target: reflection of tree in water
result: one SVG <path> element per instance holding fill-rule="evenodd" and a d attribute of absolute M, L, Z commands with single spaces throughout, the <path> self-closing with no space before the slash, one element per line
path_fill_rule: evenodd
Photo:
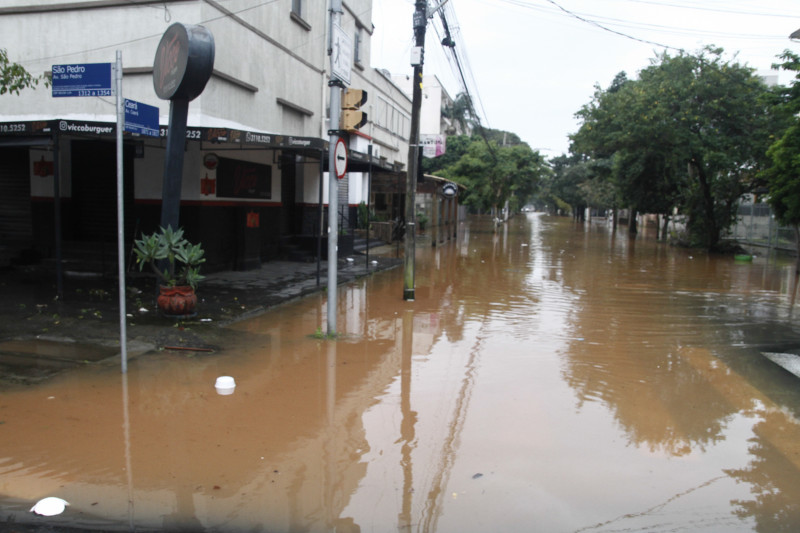
<path fill-rule="evenodd" d="M 797 525 L 800 521 L 800 492 L 797 485 L 797 467 L 767 440 L 761 436 L 760 428 L 772 423 L 783 424 L 785 420 L 769 420 L 775 417 L 784 418 L 783 413 L 770 413 L 765 416 L 765 420 L 755 425 L 753 443 L 749 450 L 752 459 L 747 468 L 724 471 L 738 482 L 749 484 L 754 500 L 735 500 L 731 502 L 736 508 L 734 513 L 742 519 L 752 517 L 756 523 L 756 530 L 760 532 L 768 532 L 797 531 Z"/>
<path fill-rule="evenodd" d="M 638 445 L 646 445 L 651 452 L 660 451 L 675 456 L 685 455 L 698 447 L 702 450 L 724 439 L 722 434 L 725 419 L 733 412 L 730 405 L 689 366 L 670 354 L 616 354 L 611 362 L 599 362 L 597 351 L 583 343 L 573 343 L 569 353 L 569 363 L 564 372 L 565 381 L 577 392 L 579 409 L 588 401 L 600 401 L 609 408 L 632 443 Z"/>
<path fill-rule="evenodd" d="M 580 239 L 582 233 L 572 227 L 571 234 L 564 234 L 565 252 L 553 257 L 552 262 L 562 261 L 563 285 L 577 297 L 569 317 L 572 340 L 565 352 L 567 361 L 563 374 L 566 381 L 577 393 L 579 408 L 587 401 L 600 401 L 609 408 L 632 443 L 675 456 L 687 455 L 695 448 L 703 449 L 721 440 L 726 418 L 736 411 L 681 356 L 681 343 L 704 342 L 712 332 L 700 317 L 691 315 L 702 311 L 686 307 L 688 297 L 676 297 L 674 292 L 686 284 L 704 284 L 716 274 L 712 271 L 688 275 L 673 254 L 667 254 L 662 245 L 648 241 L 636 241 L 621 237 Z"/>

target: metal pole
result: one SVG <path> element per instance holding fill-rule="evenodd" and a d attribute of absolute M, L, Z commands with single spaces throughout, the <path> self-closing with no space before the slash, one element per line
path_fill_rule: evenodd
<path fill-rule="evenodd" d="M 322 149 L 320 152 L 319 175 L 318 210 L 317 261 L 316 283 L 318 288 L 320 286 L 321 262 L 321 239 L 324 226 L 323 217 L 323 191 L 324 169 L 324 157 L 325 153 Z"/>
<path fill-rule="evenodd" d="M 117 160 L 117 225 L 118 259 L 119 310 L 120 330 L 121 371 L 124 375 L 127 371 L 127 352 L 125 279 L 125 252 L 124 229 L 124 184 L 123 175 L 124 171 L 123 144 L 124 114 L 124 105 L 122 93 L 122 58 L 121 51 L 117 50 L 116 54 L 115 73 L 115 82 L 117 117 L 116 152 Z"/>
<path fill-rule="evenodd" d="M 55 244 L 56 274 L 57 293 L 56 296 L 59 301 L 63 300 L 63 264 L 62 241 L 61 193 L 60 190 L 60 144 L 59 133 L 55 132 L 53 140 L 54 162 L 54 176 L 53 180 L 54 186 L 54 194 Z"/>
<path fill-rule="evenodd" d="M 413 301 L 415 297 L 415 235 L 416 231 L 415 216 L 415 193 L 417 185 L 419 169 L 419 135 L 422 88 L 424 47 L 427 18 L 427 0 L 416 0 L 413 21 L 413 26 L 415 34 L 415 44 L 419 51 L 414 68 L 413 80 L 411 129 L 409 142 L 408 165 L 408 171 L 406 181 L 406 203 L 405 210 L 406 228 L 404 258 L 404 286 L 403 299 L 409 301 Z"/>
<path fill-rule="evenodd" d="M 330 110 L 328 162 L 329 188 L 328 194 L 329 202 L 328 254 L 327 313 L 327 336 L 335 336 L 337 329 L 336 319 L 337 301 L 337 273 L 338 223 L 338 180 L 335 169 L 335 148 L 339 138 L 337 130 L 339 126 L 341 101 L 341 89 L 338 80 L 331 78 L 330 84 Z M 342 0 L 332 0 L 330 17 L 331 25 L 339 24 L 343 12 L 342 7 Z M 332 73 L 334 59 L 331 46 L 328 47 Z"/>
<path fill-rule="evenodd" d="M 368 144 L 368 178 L 366 200 L 366 214 L 367 218 L 366 223 L 366 254 L 365 267 L 369 269 L 370 227 L 370 203 L 372 174 L 373 170 L 372 164 L 373 144 Z"/>
<path fill-rule="evenodd" d="M 167 135 L 165 162 L 162 190 L 161 227 L 171 227 L 176 230 L 179 226 L 179 217 L 181 197 L 182 178 L 188 114 L 189 100 L 185 98 L 170 100 L 170 108 L 169 125 Z"/>

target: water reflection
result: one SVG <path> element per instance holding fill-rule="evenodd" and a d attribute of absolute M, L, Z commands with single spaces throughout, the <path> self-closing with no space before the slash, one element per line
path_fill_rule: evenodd
<path fill-rule="evenodd" d="M 340 289 L 337 326 L 344 338 L 333 343 L 313 336 L 326 314 L 325 295 L 311 297 L 233 326 L 230 341 L 215 355 L 152 353 L 134 360 L 121 380 L 116 365 L 87 367 L 36 387 L 4 391 L 0 405 L 0 504 L 5 515 L 25 522 L 30 502 L 51 494 L 72 502 L 59 523 L 99 528 L 238 531 L 477 531 L 535 529 L 546 531 L 673 530 L 776 531 L 800 526 L 800 399 L 796 379 L 760 356 L 760 350 L 779 351 L 800 343 L 792 324 L 795 286 L 785 264 L 768 257 L 746 265 L 615 233 L 606 224 L 576 224 L 534 215 L 514 218 L 496 231 L 490 220 L 477 219 L 461 229 L 456 243 L 418 249 L 416 302 L 402 301 L 402 271 L 382 273 Z M 216 395 L 215 379 L 223 374 L 236 378 L 235 394 Z"/>

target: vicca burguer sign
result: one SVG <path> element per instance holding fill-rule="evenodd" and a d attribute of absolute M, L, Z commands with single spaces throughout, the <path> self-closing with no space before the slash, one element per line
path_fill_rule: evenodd
<path fill-rule="evenodd" d="M 168 28 L 162 37 L 157 49 L 154 64 L 153 80 L 155 92 L 159 98 L 167 100 L 182 99 L 191 101 L 201 94 L 212 73 L 215 53 L 214 38 L 204 26 L 175 23 Z"/>
<path fill-rule="evenodd" d="M 179 228 L 180 196 L 189 102 L 199 96 L 204 89 L 213 71 L 215 48 L 213 36 L 207 29 L 201 26 L 176 23 L 168 27 L 158 46 L 154 60 L 153 83 L 156 94 L 161 99 L 170 100 L 169 129 L 168 127 L 164 176 L 162 190 L 161 226 Z"/>

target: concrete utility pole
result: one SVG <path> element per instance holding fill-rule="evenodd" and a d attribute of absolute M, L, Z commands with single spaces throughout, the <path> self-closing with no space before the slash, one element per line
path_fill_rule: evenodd
<path fill-rule="evenodd" d="M 328 169 L 329 183 L 329 209 L 328 248 L 327 303 L 327 336 L 335 336 L 337 329 L 336 317 L 337 309 L 337 276 L 338 220 L 338 178 L 336 173 L 335 148 L 339 139 L 339 130 L 342 83 L 332 75 L 329 84 L 330 88 Z M 335 58 L 333 54 L 332 35 L 334 27 L 340 25 L 342 13 L 342 0 L 332 0 L 330 16 L 331 31 L 329 33 L 331 39 L 328 50 L 331 64 L 331 73 L 333 73 Z"/>
<path fill-rule="evenodd" d="M 415 216 L 415 193 L 420 172 L 418 155 L 420 148 L 419 144 L 420 112 L 421 107 L 424 47 L 427 19 L 427 0 L 416 0 L 413 21 L 413 27 L 415 35 L 415 47 L 412 51 L 412 63 L 414 70 L 412 85 L 412 102 L 411 131 L 409 141 L 408 168 L 406 187 L 406 200 L 405 213 L 406 227 L 404 257 L 404 289 L 403 296 L 404 300 L 411 301 L 415 300 L 415 235 L 416 231 Z"/>

